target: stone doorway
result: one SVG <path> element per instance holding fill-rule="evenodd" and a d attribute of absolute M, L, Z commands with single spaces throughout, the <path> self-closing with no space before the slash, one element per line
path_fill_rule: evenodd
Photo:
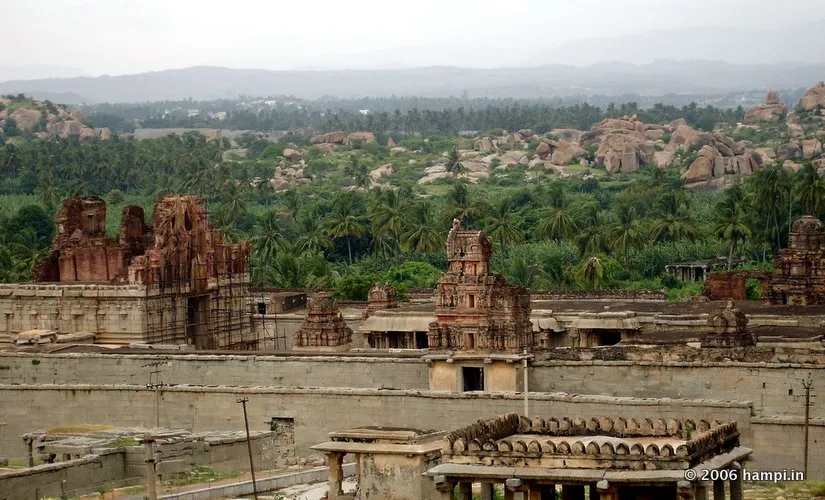
<path fill-rule="evenodd" d="M 484 369 L 479 367 L 462 367 L 462 386 L 464 392 L 477 391 L 484 391 Z"/>

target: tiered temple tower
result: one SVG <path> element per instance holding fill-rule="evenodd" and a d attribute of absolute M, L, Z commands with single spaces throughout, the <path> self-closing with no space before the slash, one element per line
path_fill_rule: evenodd
<path fill-rule="evenodd" d="M 530 319 L 531 308 L 529 291 L 523 287 L 508 285 L 503 277 L 489 273 L 493 242 L 481 231 L 463 230 L 460 220 L 454 220 L 447 242 L 448 271 L 440 278 L 436 293 L 436 321 L 430 325 L 428 333 L 430 351 L 484 351 L 518 353 L 524 348 L 533 348 L 533 334 Z"/>
<path fill-rule="evenodd" d="M 352 340 L 352 330 L 348 327 L 332 298 L 327 293 L 318 293 L 309 297 L 305 322 L 295 335 L 294 349 L 307 349 L 329 351 L 347 350 Z"/>
<path fill-rule="evenodd" d="M 806 216 L 795 221 L 790 232 L 788 248 L 779 251 L 774 262 L 774 269 L 767 290 L 768 299 L 771 304 L 804 305 L 816 305 L 825 304 L 825 234 L 822 223 L 814 217 Z"/>

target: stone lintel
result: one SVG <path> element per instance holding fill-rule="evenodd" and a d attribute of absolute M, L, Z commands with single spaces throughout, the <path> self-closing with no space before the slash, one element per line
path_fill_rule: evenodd
<path fill-rule="evenodd" d="M 440 452 L 442 444 L 440 440 L 430 443 L 412 444 L 370 443 L 330 441 L 309 447 L 312 449 L 327 453 L 384 454 L 411 455 L 425 455 Z"/>

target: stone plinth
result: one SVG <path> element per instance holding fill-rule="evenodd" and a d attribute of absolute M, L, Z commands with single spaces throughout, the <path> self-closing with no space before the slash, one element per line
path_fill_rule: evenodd
<path fill-rule="evenodd" d="M 754 341 L 753 336 L 749 333 L 747 328 L 748 320 L 744 313 L 740 310 L 734 307 L 732 299 L 716 314 L 710 316 L 708 322 L 709 332 L 703 339 L 701 343 L 702 347 L 737 347 L 754 346 Z"/>

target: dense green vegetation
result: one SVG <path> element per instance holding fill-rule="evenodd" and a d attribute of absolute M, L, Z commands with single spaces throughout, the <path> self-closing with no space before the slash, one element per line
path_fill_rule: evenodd
<path fill-rule="evenodd" d="M 175 192 L 194 192 L 206 198 L 212 222 L 236 239 L 249 237 L 255 246 L 253 275 L 256 284 L 286 287 L 335 287 L 343 298 L 363 298 L 371 283 L 381 279 L 403 289 L 435 286 L 439 270 L 444 268 L 443 241 L 453 218 L 463 218 L 466 227 L 484 229 L 495 243 L 494 269 L 512 282 L 538 289 L 563 287 L 670 288 L 673 298 L 693 294 L 697 289 L 661 276 L 666 263 L 722 256 L 745 255 L 757 262 L 769 260 L 777 249 L 785 245 L 790 220 L 806 212 L 821 217 L 825 211 L 825 185 L 815 169 L 807 164 L 793 177 L 780 167 L 769 167 L 744 180 L 741 185 L 719 193 L 692 192 L 683 187 L 676 167 L 665 173 L 649 168 L 632 175 L 614 175 L 588 168 L 598 175 L 562 179 L 549 171 L 529 171 L 524 167 L 512 167 L 472 186 L 452 176 L 427 185 L 416 184 L 426 165 L 457 162 L 452 151 L 463 139 L 432 135 L 426 140 L 396 138 L 408 151 L 394 151 L 375 144 L 343 147 L 330 154 L 309 146 L 307 137 L 292 135 L 273 143 L 247 136 L 239 140 L 246 156 L 235 155 L 228 140 L 209 141 L 197 134 L 141 141 L 117 136 L 110 140 L 31 140 L 15 137 L 0 146 L 0 281 L 28 280 L 33 266 L 47 251 L 53 232 L 52 217 L 62 198 L 79 194 L 100 195 L 109 202 L 108 233 L 115 236 L 122 206 L 139 203 L 149 214 L 158 197 Z M 306 164 L 304 174 L 314 180 L 275 193 L 267 181 L 276 166 L 289 167 L 281 154 L 286 146 L 302 148 Z M 368 171 L 390 162 L 394 168 L 383 189 L 366 190 Z"/>
<path fill-rule="evenodd" d="M 193 102 L 189 101 L 133 105 L 121 104 L 115 105 L 103 104 L 89 107 L 91 121 L 100 126 L 107 126 L 118 132 L 133 131 L 135 121 L 148 128 L 185 127 L 189 128 L 210 127 L 227 129 L 263 131 L 309 129 L 317 131 L 356 130 L 397 134 L 415 134 L 426 137 L 434 134 L 455 136 L 461 131 L 483 131 L 496 128 L 511 130 L 530 128 L 541 134 L 557 128 L 575 128 L 586 130 L 601 120 L 635 114 L 645 123 L 661 123 L 683 118 L 691 125 L 708 130 L 720 122 L 735 123 L 745 117 L 743 108 L 719 108 L 692 103 L 681 106 L 658 104 L 643 109 L 634 102 L 617 105 L 610 103 L 603 108 L 585 103 L 561 105 L 557 102 L 502 99 L 435 99 L 413 98 L 369 99 L 354 101 L 324 100 L 309 102 L 281 98 L 271 106 L 257 100 L 254 107 L 237 101 Z M 220 110 L 228 114 L 222 119 L 213 115 Z M 190 110 L 199 114 L 190 117 Z"/>

